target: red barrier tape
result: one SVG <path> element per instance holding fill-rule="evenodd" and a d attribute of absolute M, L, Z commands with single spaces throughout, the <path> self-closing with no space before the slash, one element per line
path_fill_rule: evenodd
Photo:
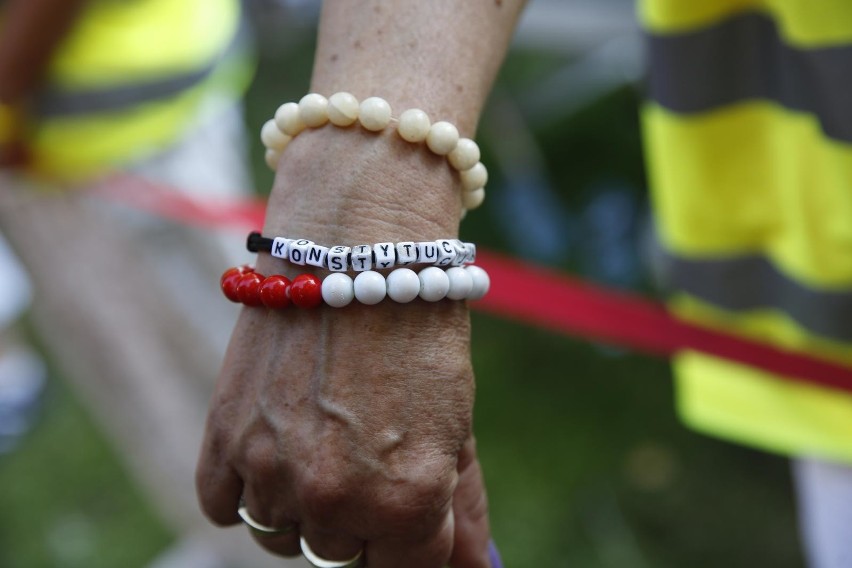
<path fill-rule="evenodd" d="M 768 344 L 705 328 L 673 318 L 661 304 L 630 294 L 610 290 L 543 268 L 480 249 L 476 262 L 490 274 L 492 286 L 485 298 L 471 304 L 474 309 L 516 321 L 589 340 L 599 341 L 659 356 L 669 356 L 685 349 L 698 351 L 766 370 L 788 380 L 809 383 L 852 392 L 852 369 L 813 357 L 803 352 L 784 350 Z M 121 176 L 101 186 L 100 194 L 165 218 L 190 225 L 248 230 L 261 228 L 263 224 L 265 204 L 256 200 L 211 199 L 199 200 L 145 179 Z"/>

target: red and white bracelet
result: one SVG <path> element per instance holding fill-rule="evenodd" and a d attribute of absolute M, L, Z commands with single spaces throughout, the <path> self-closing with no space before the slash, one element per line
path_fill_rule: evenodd
<path fill-rule="evenodd" d="M 265 306 L 272 309 L 284 309 L 291 303 L 301 308 L 314 308 L 322 303 L 339 308 L 348 305 L 354 300 L 367 305 L 376 305 L 387 297 L 398 303 L 408 303 L 419 297 L 425 301 L 436 302 L 444 299 L 457 300 L 479 300 L 486 294 L 490 286 L 490 280 L 485 270 L 473 265 L 463 267 L 457 266 L 444 270 L 436 266 L 426 267 L 418 273 L 408 268 L 397 268 L 386 276 L 371 270 L 360 272 L 354 279 L 345 273 L 337 272 L 328 275 L 322 281 L 314 274 L 301 274 L 291 280 L 282 275 L 262 276 L 251 267 L 245 266 L 228 269 L 222 276 L 220 282 L 223 293 L 229 300 L 249 306 Z"/>
<path fill-rule="evenodd" d="M 318 128 L 330 123 L 339 127 L 349 127 L 357 121 L 367 131 L 380 132 L 393 122 L 400 137 L 411 143 L 424 143 L 435 154 L 447 157 L 448 162 L 459 174 L 463 189 L 462 202 L 465 210 L 474 209 L 481 205 L 485 196 L 485 186 L 488 180 L 488 171 L 480 161 L 481 153 L 477 143 L 468 138 L 460 137 L 458 130 L 453 124 L 445 121 L 432 122 L 428 115 L 420 109 L 408 109 L 394 119 L 389 103 L 380 97 L 370 97 L 360 102 L 351 93 L 339 92 L 327 97 L 316 93 L 306 94 L 298 103 L 288 102 L 278 108 L 273 119 L 266 122 L 261 130 L 261 140 L 267 149 L 265 158 L 268 166 L 275 171 L 283 151 L 292 139 L 306 128 Z"/>

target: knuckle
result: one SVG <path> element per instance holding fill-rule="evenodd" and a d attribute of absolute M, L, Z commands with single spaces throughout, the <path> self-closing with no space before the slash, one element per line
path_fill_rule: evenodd
<path fill-rule="evenodd" d="M 337 475 L 328 473 L 313 473 L 305 476 L 300 480 L 298 490 L 301 502 L 306 511 L 313 517 L 321 522 L 339 515 L 354 492 L 350 490 L 350 484 Z"/>
<path fill-rule="evenodd" d="M 376 516 L 390 526 L 394 526 L 409 532 L 422 528 L 432 527 L 443 518 L 453 493 L 454 477 L 448 472 L 440 471 L 436 472 L 433 468 L 422 468 L 411 472 L 395 482 L 390 490 L 386 491 L 376 505 Z"/>

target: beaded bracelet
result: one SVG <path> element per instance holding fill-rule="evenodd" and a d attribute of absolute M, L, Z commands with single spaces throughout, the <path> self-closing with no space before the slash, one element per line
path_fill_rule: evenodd
<path fill-rule="evenodd" d="M 300 274 L 291 281 L 283 275 L 263 276 L 247 265 L 228 269 L 222 276 L 220 282 L 223 293 L 229 300 L 249 306 L 265 306 L 272 309 L 284 309 L 291 303 L 301 308 L 313 308 L 324 302 L 330 306 L 339 308 L 348 305 L 355 299 L 365 305 L 376 305 L 387 297 L 399 303 L 408 303 L 419 297 L 425 301 L 436 302 L 444 299 L 457 300 L 479 300 L 486 294 L 490 286 L 490 280 L 485 270 L 472 265 L 465 267 L 451 267 L 445 271 L 435 266 L 425 268 L 418 273 L 408 268 L 396 268 L 386 278 L 376 271 L 361 271 L 354 279 L 344 273 L 332 273 L 321 280 L 313 274 Z"/>
<path fill-rule="evenodd" d="M 424 142 L 433 153 L 446 157 L 451 166 L 458 171 L 463 188 L 462 201 L 465 210 L 474 209 L 480 206 L 484 199 L 488 173 L 484 165 L 480 162 L 481 152 L 475 141 L 460 137 L 458 130 L 453 124 L 443 121 L 432 123 L 428 115 L 420 109 L 408 109 L 397 118 L 392 117 L 391 107 L 387 101 L 378 97 L 369 97 L 360 103 L 351 93 L 339 92 L 328 98 L 316 93 L 306 94 L 298 103 L 288 102 L 278 107 L 273 119 L 268 120 L 261 129 L 261 140 L 267 149 L 265 157 L 268 166 L 274 171 L 283 151 L 292 139 L 306 128 L 317 128 L 329 123 L 341 127 L 347 127 L 358 121 L 365 130 L 376 132 L 382 131 L 392 122 L 397 123 L 397 131 L 401 138 L 412 143 Z"/>
<path fill-rule="evenodd" d="M 307 239 L 291 239 L 283 237 L 267 238 L 256 232 L 251 232 L 247 239 L 247 249 L 251 252 L 269 252 L 273 256 L 287 260 L 298 265 L 310 265 L 336 272 L 351 270 L 359 272 L 374 269 L 383 269 L 414 264 L 431 264 L 444 267 L 451 266 L 461 266 L 475 262 L 476 256 L 476 246 L 472 243 L 464 243 L 457 239 L 440 239 L 435 241 L 387 243 L 368 245 L 347 246 L 337 245 L 330 247 L 321 246 Z"/>

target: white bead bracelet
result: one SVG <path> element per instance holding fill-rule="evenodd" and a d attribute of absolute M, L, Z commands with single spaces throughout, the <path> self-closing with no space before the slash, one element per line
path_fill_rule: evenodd
<path fill-rule="evenodd" d="M 261 129 L 261 140 L 267 149 L 265 159 L 270 169 L 275 170 L 282 153 L 292 139 L 306 128 L 317 128 L 329 123 L 341 127 L 347 127 L 358 121 L 365 130 L 380 132 L 393 122 L 400 137 L 411 143 L 424 142 L 433 153 L 446 157 L 450 165 L 459 172 L 462 186 L 462 202 L 465 210 L 474 209 L 480 206 L 484 199 L 488 175 L 485 167 L 480 161 L 481 154 L 478 145 L 473 140 L 461 137 L 456 127 L 449 122 L 443 121 L 432 123 L 428 115 L 420 109 L 408 109 L 394 119 L 389 103 L 380 97 L 370 97 L 360 102 L 350 93 L 338 92 L 328 98 L 316 93 L 306 94 L 298 103 L 288 102 L 278 108 L 273 118 L 266 122 Z"/>

